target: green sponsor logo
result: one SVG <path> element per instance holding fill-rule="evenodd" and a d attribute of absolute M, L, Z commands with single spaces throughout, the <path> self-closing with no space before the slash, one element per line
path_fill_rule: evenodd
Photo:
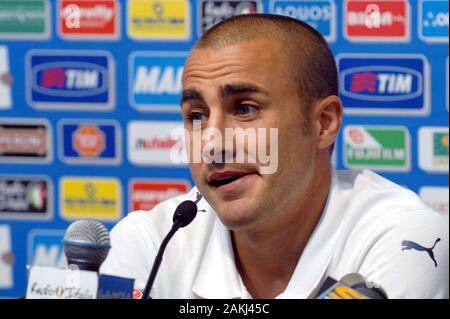
<path fill-rule="evenodd" d="M 448 165 L 449 163 L 449 135 L 448 133 L 440 132 L 435 132 L 433 135 L 433 154 L 434 164 L 437 165 Z"/>
<path fill-rule="evenodd" d="M 48 15 L 47 4 L 45 0 L 13 0 L 15 1 L 0 0 L 0 36 L 4 35 L 8 36 L 21 35 L 38 36 L 36 37 L 45 36 L 48 31 L 47 25 L 49 17 Z"/>
<path fill-rule="evenodd" d="M 406 129 L 402 127 L 391 127 L 347 126 L 344 131 L 345 147 L 344 156 L 345 164 L 350 167 L 361 167 L 383 170 L 408 170 L 410 154 L 409 145 L 409 135 Z"/>

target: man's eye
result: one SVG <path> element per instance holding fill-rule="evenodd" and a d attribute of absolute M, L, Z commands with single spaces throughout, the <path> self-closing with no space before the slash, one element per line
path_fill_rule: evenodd
<path fill-rule="evenodd" d="M 189 115 L 189 119 L 191 122 L 196 121 L 204 121 L 208 118 L 205 115 L 199 112 L 193 112 Z"/>
<path fill-rule="evenodd" d="M 238 114 L 242 116 L 246 116 L 258 110 L 257 107 L 251 105 L 245 104 L 240 104 L 238 110 Z"/>

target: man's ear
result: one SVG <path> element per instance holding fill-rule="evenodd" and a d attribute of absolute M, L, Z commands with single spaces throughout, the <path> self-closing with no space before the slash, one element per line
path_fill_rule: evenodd
<path fill-rule="evenodd" d="M 317 149 L 324 149 L 328 147 L 334 143 L 336 139 L 340 129 L 342 121 L 343 107 L 341 102 L 338 96 L 334 95 L 331 95 L 319 101 L 318 101 L 314 108 L 314 119 L 316 132 L 317 144 Z"/>

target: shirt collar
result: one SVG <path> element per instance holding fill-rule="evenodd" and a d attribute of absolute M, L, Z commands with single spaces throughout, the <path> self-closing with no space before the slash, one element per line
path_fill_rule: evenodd
<path fill-rule="evenodd" d="M 233 249 L 229 230 L 220 222 L 219 218 L 216 217 L 213 230 L 204 255 L 196 278 L 194 282 L 193 291 L 195 294 L 202 298 L 222 299 L 243 298 L 243 293 L 240 284 L 240 276 L 236 268 Z M 216 214 L 212 211 L 207 213 Z"/>
<path fill-rule="evenodd" d="M 323 278 L 333 255 L 333 250 L 337 239 L 342 218 L 346 203 L 343 194 L 344 190 L 340 187 L 335 170 L 333 169 L 330 190 L 323 213 L 304 250 L 287 287 L 277 298 L 308 298 Z M 249 295 L 241 284 L 240 276 L 236 268 L 234 254 L 229 230 L 216 218 L 214 227 L 193 286 L 193 292 L 201 298 L 225 299 L 238 298 L 244 298 Z M 211 214 L 215 214 L 212 208 L 208 207 Z"/>

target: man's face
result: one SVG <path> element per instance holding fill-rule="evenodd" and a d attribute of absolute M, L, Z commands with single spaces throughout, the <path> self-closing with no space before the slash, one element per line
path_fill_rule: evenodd
<path fill-rule="evenodd" d="M 257 159 L 256 163 L 226 163 L 222 165 L 209 164 L 204 161 L 193 164 L 191 155 L 190 169 L 196 185 L 205 198 L 216 211 L 222 222 L 232 230 L 242 230 L 251 227 L 269 225 L 274 221 L 282 217 L 284 211 L 292 210 L 309 197 L 308 190 L 311 186 L 315 159 L 315 141 L 314 134 L 305 135 L 302 126 L 305 116 L 298 92 L 298 84 L 287 70 L 296 66 L 287 64 L 278 43 L 267 39 L 261 39 L 228 46 L 221 49 L 196 49 L 191 53 L 184 68 L 182 110 L 186 128 L 189 132 L 193 146 L 193 120 L 201 121 L 201 131 L 211 128 L 218 128 L 224 137 L 226 128 L 254 129 L 257 134 L 259 128 L 265 128 L 266 144 L 257 146 L 264 148 L 268 155 L 270 148 L 269 128 L 278 129 L 278 137 L 275 141 L 278 145 L 277 170 L 271 174 L 260 174 L 261 168 L 267 166 Z M 236 157 L 236 146 L 227 149 L 225 145 L 223 151 Z M 211 140 L 203 140 L 202 149 L 208 146 Z M 246 144 L 244 150 L 246 154 L 250 152 Z"/>

